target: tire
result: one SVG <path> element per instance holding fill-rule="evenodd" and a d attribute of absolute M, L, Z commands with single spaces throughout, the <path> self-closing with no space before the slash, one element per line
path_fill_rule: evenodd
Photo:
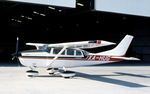
<path fill-rule="evenodd" d="M 27 72 L 26 70 L 26 75 L 29 77 L 33 77 L 38 76 L 39 72 L 38 71 L 28 70 Z"/>

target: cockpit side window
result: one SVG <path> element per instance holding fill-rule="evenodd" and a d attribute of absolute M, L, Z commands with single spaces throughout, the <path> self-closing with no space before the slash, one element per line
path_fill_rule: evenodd
<path fill-rule="evenodd" d="M 81 51 L 77 50 L 76 49 L 76 54 L 77 56 L 81 56 L 82 55 Z"/>
<path fill-rule="evenodd" d="M 61 50 L 63 48 L 54 48 L 53 53 L 54 54 L 58 54 Z"/>
<path fill-rule="evenodd" d="M 39 47 L 39 50 L 48 52 L 49 54 L 51 50 L 51 49 L 52 48 L 47 46 L 49 45 L 46 45 Z"/>
<path fill-rule="evenodd" d="M 51 52 L 51 48 L 49 47 L 45 50 L 49 53 Z"/>

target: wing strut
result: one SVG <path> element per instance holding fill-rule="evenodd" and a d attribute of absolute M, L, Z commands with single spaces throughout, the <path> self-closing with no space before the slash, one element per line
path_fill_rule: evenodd
<path fill-rule="evenodd" d="M 54 62 L 63 52 L 68 46 L 64 46 L 58 54 L 53 58 L 52 63 L 49 63 L 47 67 L 49 68 Z"/>

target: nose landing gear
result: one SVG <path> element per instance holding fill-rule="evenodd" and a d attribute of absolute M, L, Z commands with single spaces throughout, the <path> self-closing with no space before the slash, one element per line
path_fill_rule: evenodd
<path fill-rule="evenodd" d="M 37 71 L 32 70 L 28 70 L 27 72 L 26 70 L 26 75 L 29 77 L 33 77 L 38 76 L 39 72 Z"/>
<path fill-rule="evenodd" d="M 33 66 L 35 67 L 31 66 L 30 68 L 31 70 L 26 71 L 26 75 L 29 77 L 35 77 L 39 75 L 39 72 L 34 70 L 36 69 L 35 68 L 37 67 Z"/>

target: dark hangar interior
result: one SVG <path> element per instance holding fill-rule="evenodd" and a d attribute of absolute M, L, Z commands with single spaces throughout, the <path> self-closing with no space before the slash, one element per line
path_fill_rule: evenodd
<path fill-rule="evenodd" d="M 94 0 L 77 0 L 76 4 L 76 8 L 61 7 L 55 6 L 36 4 L 16 2 L 6 1 L 0 0 L 0 32 L 1 30 L 0 39 L 0 61 L 11 61 L 11 54 L 15 52 L 16 41 L 16 37 L 20 37 L 19 46 L 19 50 L 31 49 L 35 47 L 26 46 L 25 43 L 29 42 L 44 43 L 52 43 L 71 42 L 75 41 L 94 40 L 104 40 L 119 43 L 122 38 L 127 34 L 133 35 L 135 37 L 127 54 L 127 56 L 134 56 L 140 58 L 142 62 L 146 62 L 149 63 L 150 59 L 150 17 L 123 14 L 94 10 Z M 92 52 L 102 51 L 106 50 L 111 49 L 116 46 L 110 46 L 106 47 L 98 48 L 90 50 Z"/>

